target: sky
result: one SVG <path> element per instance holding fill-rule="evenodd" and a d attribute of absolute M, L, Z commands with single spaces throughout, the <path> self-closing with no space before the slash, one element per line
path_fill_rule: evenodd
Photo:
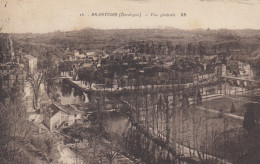
<path fill-rule="evenodd" d="M 231 29 L 260 29 L 260 0 L 0 0 L 0 25 L 2 32 L 19 33 L 29 32 L 36 33 L 43 33 L 55 31 L 64 31 L 79 30 L 85 28 L 110 29 L 119 29 L 160 28 L 170 27 L 190 30 L 193 29 L 218 29 L 222 28 Z M 93 13 L 110 13 L 141 14 L 141 17 L 123 16 L 125 17 L 99 16 L 91 16 Z M 164 17 L 160 17 L 161 14 L 175 14 L 174 18 L 173 16 Z M 185 17 L 180 16 L 182 13 L 186 13 Z"/>

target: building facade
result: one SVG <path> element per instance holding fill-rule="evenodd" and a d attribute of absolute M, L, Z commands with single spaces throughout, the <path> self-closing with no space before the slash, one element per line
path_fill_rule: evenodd
<path fill-rule="evenodd" d="M 52 132 L 56 131 L 60 129 L 68 127 L 75 123 L 76 123 L 81 120 L 82 114 L 82 112 L 78 110 L 75 106 L 71 105 L 60 105 L 56 103 L 53 103 L 43 110 L 43 118 L 45 126 Z"/>
<path fill-rule="evenodd" d="M 25 55 L 23 59 L 25 66 L 25 68 L 29 69 L 32 73 L 33 72 L 37 70 L 37 58 L 29 54 L 27 55 Z"/>

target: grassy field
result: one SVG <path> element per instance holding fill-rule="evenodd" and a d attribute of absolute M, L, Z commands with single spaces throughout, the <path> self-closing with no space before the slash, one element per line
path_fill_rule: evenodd
<path fill-rule="evenodd" d="M 214 99 L 207 101 L 203 103 L 203 107 L 208 108 L 219 111 L 222 109 L 225 113 L 231 113 L 231 108 L 233 102 L 235 107 L 235 112 L 232 114 L 240 116 L 244 116 L 245 113 L 247 109 L 246 106 L 251 103 L 246 101 L 236 99 L 226 98 L 223 97 L 223 98 Z M 260 108 L 260 103 L 259 106 Z"/>

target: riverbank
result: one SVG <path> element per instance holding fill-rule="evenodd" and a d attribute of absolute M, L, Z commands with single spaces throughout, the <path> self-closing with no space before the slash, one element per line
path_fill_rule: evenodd
<path fill-rule="evenodd" d="M 164 149 L 163 154 L 164 158 L 168 157 L 166 152 L 171 152 L 171 154 L 179 154 L 178 159 L 182 158 L 197 159 L 202 158 L 214 159 L 221 163 L 221 162 L 225 161 L 227 164 L 228 162 L 222 158 L 224 158 L 220 152 L 223 150 L 218 150 L 217 155 L 213 154 L 217 152 L 211 152 L 207 150 L 204 150 L 200 147 L 193 147 L 193 142 L 191 139 L 189 143 L 182 143 L 180 136 L 178 141 L 175 146 L 177 151 L 175 153 L 171 149 L 164 146 L 168 144 L 165 141 L 165 135 L 158 131 L 154 133 L 152 133 L 149 131 L 142 133 L 141 131 L 145 131 L 144 127 L 140 128 L 135 125 L 135 120 L 132 118 L 136 111 L 124 111 L 123 113 L 127 114 L 130 121 L 134 125 L 134 129 L 137 129 L 137 134 L 145 136 L 145 140 L 149 140 L 149 141 L 154 143 L 158 142 L 160 148 Z M 219 117 L 220 112 L 213 110 L 215 109 L 208 108 L 206 109 L 201 106 L 196 109 L 198 109 L 199 115 L 202 119 L 203 124 L 201 124 L 200 129 L 197 133 L 199 133 L 201 141 L 205 141 L 205 134 L 207 133 L 209 134 L 208 138 L 209 142 L 213 142 L 213 138 L 217 133 L 222 134 L 222 132 L 242 127 L 242 123 L 243 119 L 242 116 L 238 116 L 233 114 L 225 114 L 230 122 L 227 129 L 225 129 L 223 124 L 225 124 L 225 118 Z M 226 95 L 220 93 L 219 94 L 207 95 L 202 95 L 202 102 L 205 103 L 209 101 L 222 98 Z M 208 123 L 208 130 L 209 129 L 215 129 L 218 133 L 215 132 L 214 135 L 211 135 L 214 131 L 210 131 L 206 132 L 206 127 Z M 184 139 L 188 137 L 193 137 L 193 134 L 189 133 L 183 135 Z M 184 127 L 191 128 L 193 123 L 189 122 Z M 115 91 L 109 92 L 112 90 L 107 90 L 110 96 L 114 96 Z M 82 90 L 81 86 L 71 81 L 74 84 L 70 86 L 77 86 L 81 90 Z M 204 123 L 204 118 L 208 118 L 208 122 L 206 120 Z M 208 116 L 205 116 L 206 111 L 208 111 Z M 144 133 L 151 133 L 146 136 Z M 192 129 L 187 129 L 187 131 L 192 131 Z M 148 136 L 152 134 L 155 134 L 155 136 Z M 131 94 L 131 91 L 125 93 Z M 145 107 L 142 107 L 142 110 L 145 110 Z M 140 113 L 145 113 L 145 111 L 141 111 Z M 167 127 L 163 126 L 161 127 L 164 129 Z M 137 136 L 133 136 L 129 138 L 133 138 Z M 132 146 L 134 144 L 128 143 Z M 87 89 L 86 92 L 91 90 Z M 181 125 L 179 129 L 181 131 Z M 161 152 L 158 149 L 157 152 Z M 134 92 L 136 91 L 132 90 L 134 94 Z M 191 146 L 187 146 L 190 144 Z M 174 150 L 174 146 L 172 149 Z M 153 129 L 153 127 L 150 128 Z M 246 93 L 248 92 L 243 92 Z M 152 100 L 147 100 L 150 101 Z M 137 125 L 140 126 L 142 125 Z"/>

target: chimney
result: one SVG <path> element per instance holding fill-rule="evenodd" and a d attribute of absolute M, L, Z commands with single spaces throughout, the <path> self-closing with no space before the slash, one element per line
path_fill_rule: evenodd
<path fill-rule="evenodd" d="M 205 64 L 203 64 L 204 72 L 207 68 L 207 65 Z"/>

